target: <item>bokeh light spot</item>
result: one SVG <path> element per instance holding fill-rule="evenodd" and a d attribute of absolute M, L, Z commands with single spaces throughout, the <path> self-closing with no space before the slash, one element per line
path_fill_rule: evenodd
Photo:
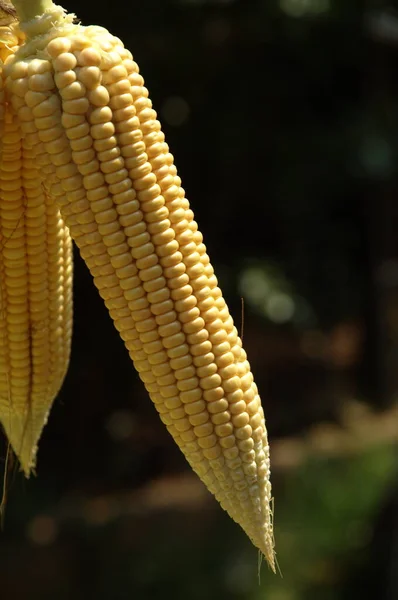
<path fill-rule="evenodd" d="M 265 304 L 265 311 L 268 318 L 275 323 L 280 324 L 286 323 L 292 319 L 295 311 L 295 304 L 292 298 L 287 293 L 278 293 L 278 292 L 270 295 Z"/>
<path fill-rule="evenodd" d="M 32 519 L 28 525 L 26 534 L 29 540 L 34 544 L 40 546 L 48 546 L 55 542 L 58 532 L 57 524 L 53 517 L 46 515 L 38 515 Z"/>
<path fill-rule="evenodd" d="M 179 96 L 171 96 L 167 98 L 163 104 L 161 111 L 164 120 L 171 126 L 178 127 L 184 124 L 188 120 L 190 112 L 190 108 L 186 100 Z"/>
<path fill-rule="evenodd" d="M 279 4 L 282 10 L 289 16 L 298 18 L 310 14 L 320 14 L 326 12 L 330 9 L 330 0 L 280 0 Z"/>

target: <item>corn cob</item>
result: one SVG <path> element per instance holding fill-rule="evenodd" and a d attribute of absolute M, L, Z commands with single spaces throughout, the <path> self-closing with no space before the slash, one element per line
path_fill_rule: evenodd
<path fill-rule="evenodd" d="M 26 475 L 34 468 L 37 442 L 47 418 L 53 399 L 57 394 L 67 370 L 71 340 L 72 306 L 72 272 L 71 239 L 57 206 L 47 193 L 38 166 L 46 167 L 40 159 L 37 136 L 24 127 L 24 115 L 19 119 L 10 103 L 1 72 L 0 103 L 1 132 L 0 155 L 0 421 Z M 23 40 L 22 34 L 15 23 L 0 29 L 0 71 L 5 60 L 13 54 Z"/>
<path fill-rule="evenodd" d="M 14 1 L 27 40 L 5 64 L 5 83 L 14 111 L 29 133 L 38 140 L 37 147 L 48 167 L 46 182 L 50 198 L 54 198 L 136 367 L 162 420 L 195 471 L 235 521 L 240 524 L 274 569 L 272 519 L 270 507 L 269 452 L 263 411 L 247 358 L 220 289 L 192 212 L 137 65 L 121 41 L 102 27 L 76 25 L 71 15 L 48 0 Z"/>

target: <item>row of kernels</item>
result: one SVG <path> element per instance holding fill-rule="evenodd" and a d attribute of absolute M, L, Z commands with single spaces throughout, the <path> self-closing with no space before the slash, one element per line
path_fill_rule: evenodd
<path fill-rule="evenodd" d="M 0 220 L 1 236 L 3 240 L 1 259 L 2 280 L 1 285 L 1 308 L 0 321 L 5 325 L 1 327 L 3 336 L 1 342 L 4 349 L 7 377 L 6 383 L 7 389 L 1 391 L 7 399 L 17 403 L 23 403 L 29 390 L 25 386 L 20 385 L 26 377 L 26 370 L 30 368 L 30 343 L 28 335 L 28 285 L 26 275 L 26 264 L 24 222 L 23 216 L 25 211 L 24 200 L 21 191 L 21 174 L 22 168 L 21 143 L 16 120 L 12 119 L 7 115 L 3 137 L 4 143 L 2 155 L 0 159 L 0 192 L 3 198 L 2 216 Z M 16 159 L 16 169 L 12 169 L 12 164 L 7 164 L 10 157 L 8 153 L 9 148 Z M 4 245 L 4 240 L 11 241 Z"/>
<path fill-rule="evenodd" d="M 192 265 L 194 266 L 189 267 L 190 271 L 188 270 L 192 279 L 199 279 L 203 272 L 203 267 L 199 268 L 197 266 L 199 255 L 195 251 L 195 247 L 188 250 L 193 250 L 191 257 L 188 252 L 188 261 L 186 256 L 185 259 L 185 264 Z M 179 205 L 172 199 L 168 205 L 169 209 L 174 207 L 174 211 L 170 213 L 170 220 L 174 223 L 179 224 L 176 228 L 177 233 L 186 229 L 187 225 L 187 221 L 183 220 L 182 223 L 179 219 L 183 216 Z M 147 110 L 145 115 L 142 111 L 138 114 L 142 123 L 146 118 L 150 118 L 153 116 L 150 110 Z M 196 281 L 191 281 L 192 285 L 200 290 L 201 286 L 206 282 L 199 281 L 195 286 Z M 214 387 L 216 387 L 220 382 L 218 378 L 213 378 Z M 157 166 L 161 168 L 163 166 L 161 161 L 158 160 Z M 214 334 L 214 335 L 219 337 L 223 335 L 220 331 Z M 186 239 L 180 237 L 180 243 Z M 186 243 L 190 242 L 189 237 Z M 159 170 L 155 172 L 158 174 Z M 181 248 L 182 252 L 183 248 Z"/>
<path fill-rule="evenodd" d="M 147 166 L 149 164 L 144 162 L 146 155 L 142 153 L 144 155 L 140 165 L 135 158 L 135 172 L 129 175 L 135 177 L 135 187 L 141 190 L 146 186 L 150 188 L 145 190 L 145 201 L 141 204 L 141 208 L 147 213 L 152 213 L 162 207 L 164 203 L 163 199 L 159 199 L 159 189 L 156 183 L 156 179 L 148 179 L 149 172 Z M 167 324 L 165 320 L 172 322 L 174 327 L 173 332 L 169 329 L 160 329 L 161 335 L 164 335 L 164 345 L 174 348 L 179 343 L 178 330 L 174 331 L 176 328 L 180 331 L 180 326 L 175 324 L 176 313 L 171 311 L 172 303 L 169 298 L 169 293 L 166 287 L 161 291 L 166 293 L 166 297 L 161 300 L 158 298 L 153 298 L 151 306 L 153 312 L 158 316 L 163 315 L 163 318 L 157 318 L 157 324 L 164 328 Z M 154 254 L 149 253 L 145 257 L 137 260 L 142 262 L 141 268 L 149 268 L 154 276 L 160 275 L 161 271 L 151 268 L 158 264 Z M 169 284 L 173 289 L 172 275 L 175 275 L 176 283 L 176 287 L 182 282 L 177 279 L 181 274 L 178 268 L 166 267 L 163 272 L 165 276 L 169 278 Z M 194 374 L 190 368 L 189 369 L 176 373 L 177 379 L 184 379 Z M 166 243 L 170 241 L 170 234 L 165 233 L 162 238 L 153 240 Z M 139 229 L 135 232 L 135 238 L 141 229 L 143 234 L 146 229 L 145 223 L 138 223 Z M 132 113 L 126 114 L 123 110 L 118 118 L 131 117 Z M 178 263 L 178 256 L 173 262 L 168 255 L 164 260 L 170 259 L 168 265 L 171 262 Z M 166 355 L 159 350 L 157 361 Z M 142 242 L 149 241 L 149 237 L 147 234 L 142 240 Z M 117 122 L 117 131 L 119 130 L 122 123 Z M 154 246 L 150 245 L 147 251 L 152 251 Z M 140 184 L 139 174 L 144 182 Z M 124 73 L 120 72 L 120 78 L 124 77 Z M 137 120 L 134 127 L 138 127 Z M 115 77 L 112 82 L 115 83 Z"/>

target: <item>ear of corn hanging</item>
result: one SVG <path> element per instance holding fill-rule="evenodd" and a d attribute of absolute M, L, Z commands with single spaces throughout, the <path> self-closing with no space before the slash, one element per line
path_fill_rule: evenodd
<path fill-rule="evenodd" d="M 6 425 L 11 413 L 31 413 L 46 414 L 65 374 L 70 338 L 71 317 L 69 232 L 74 239 L 160 417 L 194 470 L 232 518 L 240 524 L 274 569 L 269 451 L 263 410 L 247 357 L 220 290 L 204 244 L 136 62 L 120 40 L 101 27 L 76 24 L 73 17 L 49 0 L 14 0 L 20 22 L 17 28 L 23 38 L 4 60 L 1 88 L 4 126 L 10 128 L 10 148 L 2 149 L 0 178 L 2 239 L 20 240 L 19 253 L 7 260 L 3 249 L 0 267 L 5 287 L 0 345 L 2 368 L 0 418 L 17 455 L 22 433 L 13 440 Z M 40 290 L 40 322 L 46 321 L 47 338 L 39 337 L 38 347 L 57 363 L 46 362 L 47 372 L 35 369 L 34 290 Z M 18 307 L 19 329 L 27 339 L 14 350 L 6 344 L 11 337 L 13 320 L 8 291 L 14 284 L 16 278 L 18 290 L 27 301 Z M 39 272 L 30 267 L 29 234 L 36 234 L 46 267 Z M 27 193 L 34 163 L 43 165 L 33 178 L 38 189 L 31 204 Z M 8 202 L 9 170 L 19 192 L 13 204 Z M 9 231 L 16 227 L 15 220 L 24 225 L 22 233 L 14 238 Z M 35 380 L 47 382 L 45 388 L 33 388 Z M 26 471 L 32 466 L 18 453 Z"/>
<path fill-rule="evenodd" d="M 68 366 L 71 337 L 72 313 L 72 248 L 70 235 L 57 206 L 49 194 L 48 183 L 53 167 L 40 145 L 37 133 L 30 128 L 27 119 L 28 108 L 20 105 L 19 118 L 11 102 L 5 83 L 3 66 L 23 42 L 24 36 L 12 19 L 10 25 L 0 27 L 0 280 L 0 420 L 9 441 L 27 475 L 34 466 L 38 439 L 46 422 L 51 405 L 62 384 Z"/>

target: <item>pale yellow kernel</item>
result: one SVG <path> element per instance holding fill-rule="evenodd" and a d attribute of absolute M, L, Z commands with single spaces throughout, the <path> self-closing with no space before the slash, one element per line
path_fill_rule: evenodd
<path fill-rule="evenodd" d="M 83 97 L 85 93 L 85 87 L 80 81 L 76 81 L 64 87 L 61 91 L 61 96 L 63 100 L 70 100 Z"/>
<path fill-rule="evenodd" d="M 187 403 L 185 403 L 185 409 L 187 414 L 190 415 L 194 415 L 206 412 L 206 403 L 202 400 L 201 399 L 193 402 Z M 186 394 L 190 392 L 182 392 Z"/>
<path fill-rule="evenodd" d="M 92 90 L 100 84 L 101 80 L 101 72 L 99 68 L 95 66 L 85 66 L 78 69 L 77 72 L 78 79 L 85 85 L 87 89 Z"/>
<path fill-rule="evenodd" d="M 251 463 L 255 462 L 256 455 L 254 450 L 250 450 L 248 451 L 243 453 L 242 456 L 242 460 L 243 462 L 251 464 Z"/>
<path fill-rule="evenodd" d="M 195 389 L 198 387 L 199 383 L 199 379 L 196 377 L 191 377 L 191 378 L 178 381 L 177 384 L 178 390 L 182 392 L 185 391 Z"/>
<path fill-rule="evenodd" d="M 196 357 L 196 356 L 208 354 L 212 348 L 211 343 L 207 341 L 197 344 L 191 344 L 191 350 L 192 355 Z M 186 340 L 188 341 L 191 343 L 191 340 Z M 187 336 L 190 337 L 192 336 Z"/>
<path fill-rule="evenodd" d="M 204 437 L 198 437 L 198 444 L 201 448 L 205 449 L 209 449 L 214 447 L 217 443 L 218 439 L 217 438 L 214 434 L 211 434 Z M 194 428 L 195 434 L 198 429 L 207 427 L 208 423 L 199 426 Z M 218 452 L 217 455 L 213 457 L 215 458 L 219 457 L 218 456 Z"/>
<path fill-rule="evenodd" d="M 219 375 L 225 380 L 235 376 L 236 374 L 236 365 L 232 364 L 222 369 L 219 369 Z"/>
<path fill-rule="evenodd" d="M 145 289 L 147 293 L 153 292 L 157 290 L 161 289 L 166 285 L 166 281 L 164 277 L 162 276 L 156 279 L 146 282 L 144 282 L 144 289 Z M 129 241 L 129 246 L 130 244 L 130 239 Z"/>
<path fill-rule="evenodd" d="M 114 135 L 114 126 L 112 122 L 106 122 L 108 123 L 103 123 L 96 125 L 91 126 L 91 134 L 94 140 L 98 140 L 107 139 Z"/>
<path fill-rule="evenodd" d="M 239 389 L 241 389 L 241 380 L 238 376 L 234 376 L 229 379 L 224 380 L 223 383 L 224 390 L 228 393 L 231 393 Z M 214 351 L 214 346 L 213 349 Z"/>
<path fill-rule="evenodd" d="M 149 362 L 152 366 L 157 365 L 161 365 L 165 364 L 167 360 L 167 356 L 164 350 L 159 351 L 150 353 L 149 350 L 149 344 L 146 344 L 144 348 L 145 350 L 148 354 L 148 360 Z M 142 302 L 141 306 L 145 304 L 144 303 L 145 299 L 141 299 L 141 300 L 136 302 L 138 305 L 138 302 Z"/>
<path fill-rule="evenodd" d="M 231 404 L 230 403 L 229 409 L 232 415 L 238 415 L 246 411 L 246 404 L 243 399 Z"/>
<path fill-rule="evenodd" d="M 10 90 L 14 96 L 12 99 L 14 107 L 17 100 L 20 103 L 23 98 L 24 100 L 26 94 L 29 89 L 29 80 L 26 76 L 26 78 L 21 78 L 17 79 L 10 84 Z"/>
<path fill-rule="evenodd" d="M 40 117 L 35 119 L 35 124 L 38 130 L 46 130 L 58 125 L 60 120 L 58 114 L 55 114 L 50 116 L 44 117 Z"/>
<path fill-rule="evenodd" d="M 114 110 L 118 110 L 129 106 L 133 103 L 133 99 L 130 93 L 124 93 L 119 95 L 110 97 L 110 101 L 109 104 L 113 111 Z"/>
<path fill-rule="evenodd" d="M 230 449 L 234 448 L 235 444 L 236 444 L 236 440 L 234 435 L 231 435 L 220 439 L 219 442 L 221 446 L 225 449 Z M 224 454 L 225 456 L 225 451 Z"/>
<path fill-rule="evenodd" d="M 121 64 L 117 64 L 112 67 L 107 71 L 106 75 L 106 79 L 107 83 L 111 84 L 116 82 L 120 80 L 126 80 L 127 76 L 127 72 L 125 67 Z M 115 52 L 114 58 L 117 62 L 121 61 L 120 57 L 116 58 L 118 56 Z"/>
<path fill-rule="evenodd" d="M 190 464 L 194 464 L 195 469 L 199 477 L 204 478 L 207 474 L 209 470 L 208 466 L 202 461 L 201 463 L 201 458 L 197 458 L 198 462 L 193 462 Z"/>
<path fill-rule="evenodd" d="M 85 189 L 90 190 L 97 190 L 102 185 L 104 181 L 102 173 L 97 172 L 97 173 L 92 174 L 83 178 L 83 182 Z M 108 195 L 108 191 L 105 187 L 101 189 L 101 196 L 99 197 L 104 197 Z"/>
<path fill-rule="evenodd" d="M 60 153 L 65 152 L 69 155 L 69 146 L 67 138 L 64 136 L 62 136 L 57 139 L 47 143 L 46 146 L 46 151 L 50 154 L 56 154 Z"/>
<path fill-rule="evenodd" d="M 185 335 L 181 332 L 168 334 L 165 332 L 170 331 L 177 330 L 180 325 L 178 322 L 172 321 L 172 318 L 167 318 L 168 323 L 164 325 L 159 325 L 159 333 L 164 339 L 164 346 L 170 349 L 180 345 L 184 344 L 185 340 Z M 165 321 L 164 315 L 160 316 L 156 316 L 156 320 L 158 324 Z"/>
<path fill-rule="evenodd" d="M 172 410 L 170 414 L 172 418 L 177 420 L 185 417 L 185 413 L 184 408 L 181 407 L 173 410 Z"/>
<path fill-rule="evenodd" d="M 108 106 L 104 106 L 92 110 L 89 117 L 89 120 L 92 125 L 94 125 L 111 122 L 112 117 L 112 113 Z M 101 161 L 105 161 L 108 159 L 103 158 L 113 152 L 120 152 L 119 148 L 115 147 L 111 147 L 101 152 L 98 152 L 98 157 Z M 113 134 L 113 129 L 111 128 L 109 132 L 111 136 Z"/>
<path fill-rule="evenodd" d="M 244 391 L 248 390 L 251 386 L 253 382 L 253 376 L 250 370 L 242 377 L 241 378 L 241 382 L 242 390 Z M 250 369 L 250 365 L 248 363 L 248 369 Z"/>
<path fill-rule="evenodd" d="M 236 438 L 242 440 L 250 438 L 254 432 L 253 431 L 250 425 L 244 425 L 246 426 L 240 428 L 235 431 L 235 434 Z"/>
<path fill-rule="evenodd" d="M 149 318 L 145 320 L 137 322 L 136 325 L 137 331 L 142 332 L 147 332 L 156 329 L 156 323 L 153 318 Z"/>
<path fill-rule="evenodd" d="M 214 365 L 215 372 L 217 371 L 217 367 L 214 361 L 215 358 L 212 352 L 208 352 L 201 355 L 199 355 L 194 357 L 194 364 L 199 368 L 205 367 L 209 365 Z M 206 346 L 209 347 L 210 349 L 210 346 Z"/>
<path fill-rule="evenodd" d="M 52 95 L 39 104 L 32 108 L 31 113 L 34 117 L 41 117 L 48 116 L 52 115 L 58 111 L 60 107 L 60 103 L 59 99 L 56 95 Z M 19 115 L 23 121 L 24 111 L 20 111 Z M 31 116 L 27 113 L 27 119 Z M 26 106 L 25 109 L 31 111 Z"/>
<path fill-rule="evenodd" d="M 54 58 L 58 56 L 63 53 L 69 52 L 71 48 L 71 42 L 69 38 L 65 37 L 58 37 L 51 40 L 47 45 L 46 49 L 49 55 Z"/>
<path fill-rule="evenodd" d="M 247 484 L 245 480 L 245 475 L 243 469 L 237 467 L 241 465 L 240 459 L 235 461 L 227 461 L 229 468 L 232 469 L 231 476 L 232 480 L 235 482 L 234 487 L 239 490 L 247 489 Z"/>
<path fill-rule="evenodd" d="M 212 344 L 218 346 L 223 343 L 228 341 L 227 333 L 225 329 L 221 329 L 218 331 L 210 334 L 209 338 Z"/>
<path fill-rule="evenodd" d="M 249 415 L 245 412 L 243 412 L 239 414 L 232 417 L 232 422 L 234 426 L 234 427 L 239 428 L 243 427 L 249 423 Z"/>
<path fill-rule="evenodd" d="M 228 461 L 228 466 L 233 469 L 239 467 L 241 463 L 241 461 L 239 457 L 239 451 L 238 447 L 235 445 L 232 447 L 230 447 L 225 450 L 224 455 L 225 457 Z"/>
<path fill-rule="evenodd" d="M 253 430 L 257 430 L 257 428 L 262 428 L 263 424 L 263 420 L 261 415 L 262 414 L 258 413 L 256 414 L 250 418 L 250 426 L 251 426 Z"/>
<path fill-rule="evenodd" d="M 216 435 L 220 437 L 224 437 L 229 436 L 233 434 L 233 427 L 231 423 L 228 422 L 223 424 L 217 425 L 215 427 L 215 431 Z"/>
<path fill-rule="evenodd" d="M 247 453 L 252 451 L 254 447 L 254 443 L 253 439 L 250 438 L 248 439 L 238 441 L 238 446 L 241 451 Z"/>
<path fill-rule="evenodd" d="M 202 392 L 200 388 L 190 390 L 181 392 L 180 397 L 181 401 L 185 404 L 197 403 L 195 402 L 199 400 L 200 400 L 202 396 Z M 187 411 L 188 413 L 188 409 L 187 407 Z"/>
<path fill-rule="evenodd" d="M 54 81 L 58 89 L 60 90 L 68 85 L 69 85 L 75 81 L 76 81 L 76 75 L 74 71 L 73 70 L 70 70 L 66 71 L 56 72 L 54 77 Z"/>
<path fill-rule="evenodd" d="M 227 397 L 228 401 L 231 405 L 236 403 L 239 402 L 244 399 L 244 395 L 242 390 L 239 388 L 232 392 L 227 394 Z"/>
<path fill-rule="evenodd" d="M 212 347 L 210 341 L 207 341 L 209 337 L 208 331 L 207 330 L 203 328 L 203 329 L 194 333 L 188 335 L 187 338 L 190 344 L 194 345 L 202 343 L 206 344 L 206 347 L 208 347 L 210 351 Z"/>
<path fill-rule="evenodd" d="M 83 126 L 87 128 L 87 126 L 86 119 L 84 115 L 74 115 L 63 113 L 62 114 L 61 118 L 62 124 L 66 129 L 71 129 L 78 126 Z"/>
<path fill-rule="evenodd" d="M 221 455 L 221 448 L 215 444 L 217 444 L 217 440 L 216 436 L 212 435 L 207 438 L 203 438 L 199 440 L 199 444 L 203 449 L 203 454 L 207 459 L 211 461 L 212 468 L 215 470 L 221 469 L 223 466 L 223 461 Z"/>
<path fill-rule="evenodd" d="M 48 94 L 31 90 L 30 90 L 26 92 L 25 97 L 25 101 L 28 107 L 32 108 L 40 104 L 44 101 L 49 97 Z M 3 143 L 5 140 L 3 135 L 3 137 Z"/>
<path fill-rule="evenodd" d="M 108 89 L 111 95 L 114 96 L 120 95 L 126 93 L 130 93 L 131 86 L 128 80 L 129 79 L 123 79 L 111 84 L 108 84 Z M 135 107 L 134 109 L 134 115 L 135 113 Z"/>
<path fill-rule="evenodd" d="M 69 163 L 65 165 L 56 169 L 57 176 L 61 179 L 64 179 L 75 175 L 77 171 L 76 165 L 72 164 Z"/>
<path fill-rule="evenodd" d="M 159 411 L 161 420 L 169 429 L 169 426 L 173 424 L 173 421 L 171 417 L 168 413 L 164 412 Z M 140 372 L 139 374 L 142 380 L 142 378 Z M 159 410 L 159 408 L 159 403 L 157 406 Z M 145 387 L 148 389 L 148 388 L 146 385 Z M 133 356 L 130 357 L 133 358 Z"/>
<path fill-rule="evenodd" d="M 65 112 L 74 115 L 79 115 L 84 114 L 88 111 L 89 103 L 86 97 L 76 98 L 77 99 L 71 100 L 63 101 L 63 108 Z"/>
<path fill-rule="evenodd" d="M 103 106 L 107 106 L 109 102 L 109 94 L 107 89 L 103 85 L 99 85 L 88 92 L 88 99 L 90 103 L 94 106 L 98 106 L 99 107 Z M 109 110 L 111 113 L 110 109 Z"/>
<path fill-rule="evenodd" d="M 213 401 L 206 398 L 208 402 L 208 411 L 213 414 L 215 415 L 219 413 L 222 413 L 228 409 L 228 403 L 221 395 L 221 398 L 213 400 Z M 208 390 L 207 394 L 212 394 L 210 393 L 217 391 L 215 390 Z M 223 392 L 222 388 L 215 388 L 221 390 L 222 395 L 224 393 Z"/>
<path fill-rule="evenodd" d="M 68 52 L 63 52 L 58 55 L 53 61 L 53 66 L 55 70 L 61 72 L 73 70 L 75 68 L 77 63 L 76 58 L 72 53 Z"/>
<path fill-rule="evenodd" d="M 93 160 L 95 158 L 95 154 L 94 149 L 90 148 L 85 150 L 77 151 L 73 151 L 72 154 L 73 161 L 77 164 L 83 164 Z"/>
<path fill-rule="evenodd" d="M 199 427 L 204 424 L 208 422 L 209 418 L 208 413 L 204 411 L 200 413 L 192 415 L 189 418 L 190 422 L 193 427 Z"/>
<path fill-rule="evenodd" d="M 86 35 L 82 33 L 78 32 L 76 33 L 75 33 L 71 39 L 72 49 L 78 55 L 80 55 L 80 51 L 85 48 L 90 44 L 90 41 Z"/>
<path fill-rule="evenodd" d="M 153 374 L 156 379 L 160 378 L 170 373 L 170 369 L 168 363 L 164 363 L 160 365 L 153 366 L 152 369 Z M 168 396 L 170 397 L 174 395 L 178 395 L 178 389 L 176 392 L 176 386 L 170 383 L 168 387 L 169 390 L 174 391 L 173 393 L 169 393 Z M 139 335 L 141 340 L 145 335 L 148 335 L 148 332 L 141 332 Z M 173 377 L 173 383 L 176 381 Z"/>
<path fill-rule="evenodd" d="M 180 272 L 176 271 L 174 275 L 170 273 L 169 277 L 175 277 L 184 275 L 186 268 L 182 261 L 181 253 L 177 251 L 178 249 L 178 242 L 175 240 L 171 240 L 161 244 L 157 243 L 158 239 L 154 239 L 154 242 L 157 246 L 157 254 L 162 257 L 162 265 L 165 267 L 170 267 L 174 265 L 178 266 Z M 184 286 L 189 282 L 189 278 L 185 276 L 178 281 L 174 281 L 173 287 Z M 166 230 L 165 234 L 168 234 L 170 230 Z M 158 238 L 160 236 L 154 236 L 154 238 Z M 160 201 L 164 201 L 162 197 Z"/>
<path fill-rule="evenodd" d="M 195 376 L 196 371 L 194 367 L 191 365 L 175 370 L 175 376 L 177 380 L 183 380 L 188 379 Z"/>
<path fill-rule="evenodd" d="M 208 403 L 209 401 L 209 410 L 211 413 L 213 404 L 215 405 L 216 402 L 224 398 L 224 391 L 222 387 L 217 387 L 217 388 L 206 390 L 203 392 L 203 396 Z"/>
<path fill-rule="evenodd" d="M 81 50 L 79 54 L 79 64 L 85 67 L 99 67 L 101 63 L 101 55 L 95 48 L 89 47 Z"/>
<path fill-rule="evenodd" d="M 181 332 L 181 324 L 176 320 L 176 316 L 174 312 L 170 318 L 171 322 L 166 325 L 163 325 L 159 327 L 159 334 L 163 337 L 168 337 L 172 336 Z M 185 336 L 181 333 L 181 337 L 182 343 L 185 339 Z"/>
<path fill-rule="evenodd" d="M 103 152 L 103 151 L 111 149 L 117 146 L 117 141 L 114 135 L 105 139 L 102 139 L 94 140 L 94 146 L 97 152 Z"/>
<path fill-rule="evenodd" d="M 141 271 L 141 273 L 145 272 L 152 268 L 153 266 L 157 264 L 158 260 L 157 256 L 155 254 L 151 254 L 149 255 L 144 257 L 140 259 L 139 257 L 136 261 L 136 263 L 137 269 Z"/>
<path fill-rule="evenodd" d="M 157 382 L 159 386 L 164 386 L 173 384 L 175 382 L 175 378 L 173 373 L 171 371 L 170 373 L 160 377 L 157 377 Z"/>
<path fill-rule="evenodd" d="M 216 373 L 217 371 L 217 366 L 213 363 L 206 365 L 197 368 L 197 373 L 198 377 L 203 378 L 208 377 Z"/>
<path fill-rule="evenodd" d="M 148 301 L 155 306 L 153 306 L 153 311 L 160 314 L 164 312 L 163 307 L 165 302 L 167 302 L 167 310 L 171 310 L 174 304 L 169 300 L 170 294 L 168 288 L 163 288 L 163 289 L 152 292 L 148 294 Z M 162 306 L 158 308 L 156 305 L 161 304 Z M 143 228 L 145 228 L 145 223 L 142 223 Z"/>
<path fill-rule="evenodd" d="M 192 365 L 192 358 L 189 354 L 185 354 L 175 358 L 170 359 L 170 365 L 172 369 L 176 370 L 176 372 L 189 366 Z M 176 376 L 177 378 L 177 373 Z"/>
<path fill-rule="evenodd" d="M 254 400 L 256 396 L 256 392 L 253 383 L 250 388 L 245 390 L 244 393 L 244 399 L 247 404 L 249 404 Z"/>
<path fill-rule="evenodd" d="M 219 387 L 221 383 L 221 379 L 219 375 L 218 374 L 214 374 L 207 377 L 202 378 L 200 381 L 200 385 L 202 389 L 207 390 Z"/>
<path fill-rule="evenodd" d="M 260 406 L 260 399 L 258 395 L 252 400 L 252 401 L 247 404 L 247 411 L 249 415 L 255 415 L 257 412 Z M 246 402 L 246 397 L 245 400 Z"/>
<path fill-rule="evenodd" d="M 199 332 L 203 330 L 205 326 L 205 322 L 204 321 L 201 317 L 198 317 L 188 322 L 183 325 L 183 328 L 186 334 L 193 334 Z"/>
<path fill-rule="evenodd" d="M 175 422 L 175 426 L 177 430 L 177 431 L 182 432 L 186 431 L 190 429 L 191 429 L 191 425 L 187 417 L 183 419 L 181 419 Z"/>

